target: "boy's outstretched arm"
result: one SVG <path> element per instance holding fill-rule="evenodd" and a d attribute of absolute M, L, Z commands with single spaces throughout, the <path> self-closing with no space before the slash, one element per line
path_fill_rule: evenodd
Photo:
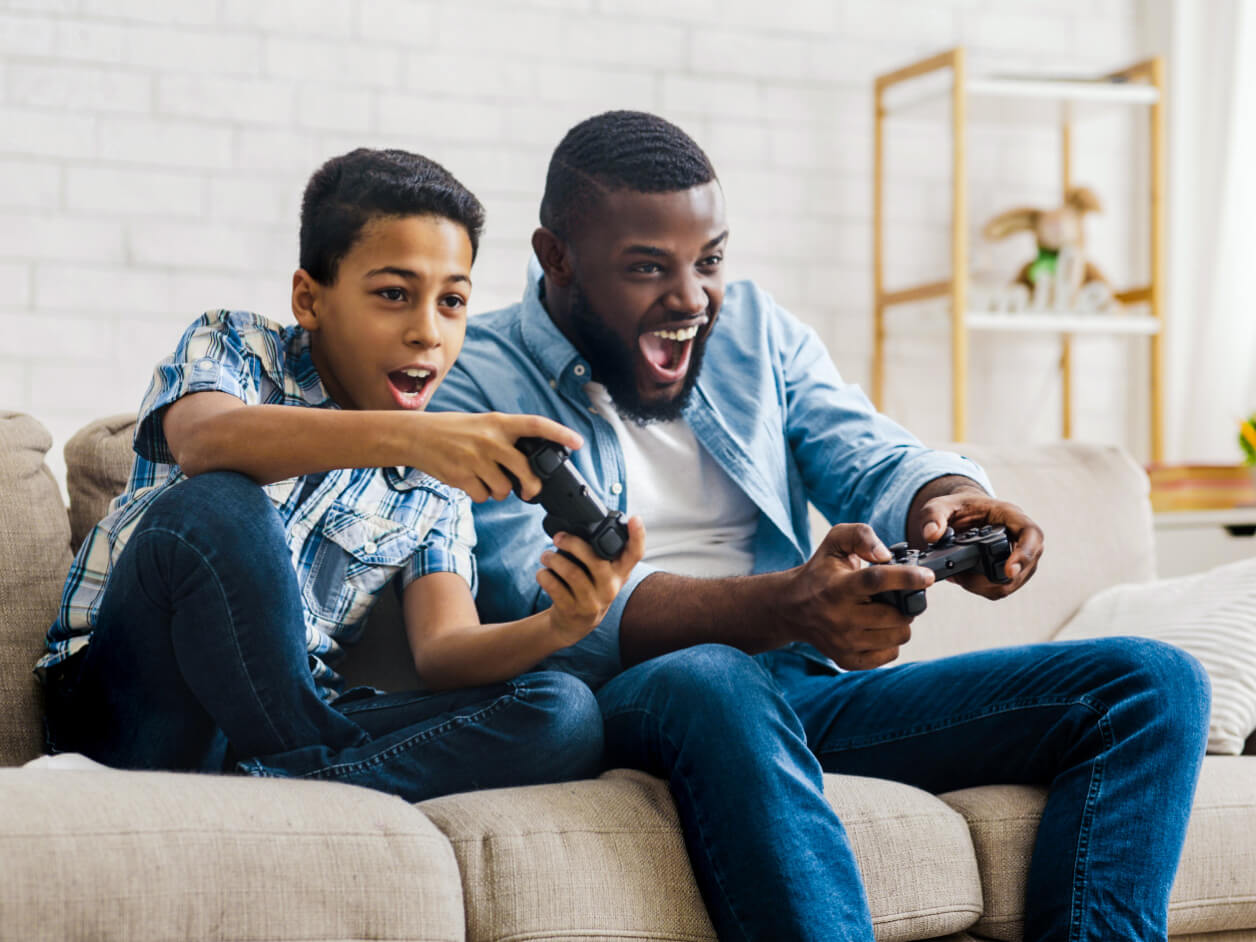
<path fill-rule="evenodd" d="M 522 436 L 545 437 L 574 449 L 584 444 L 580 435 L 551 420 L 533 415 L 404 412 L 298 408 L 278 405 L 249 405 L 227 392 L 207 391 L 188 394 L 167 407 L 160 417 L 166 441 L 177 463 L 188 477 L 211 470 L 237 470 L 264 484 L 300 475 L 341 468 L 411 466 L 466 492 L 475 501 L 506 498 L 512 485 L 502 468 L 507 468 L 519 479 L 525 499 L 538 493 L 542 484 L 513 443 Z"/>
<path fill-rule="evenodd" d="M 406 587 L 403 598 L 405 626 L 415 666 L 425 686 L 433 690 L 500 682 L 528 671 L 553 652 L 581 640 L 599 624 L 629 574 L 643 556 L 645 533 L 641 520 L 635 516 L 628 521 L 629 541 L 621 556 L 613 561 L 602 560 L 583 539 L 564 533 L 556 534 L 555 547 L 577 559 L 578 563 L 551 549 L 542 554 L 537 580 L 554 603 L 548 609 L 514 622 L 481 625 L 469 588 L 461 576 L 448 572 L 437 572 L 416 579 Z"/>

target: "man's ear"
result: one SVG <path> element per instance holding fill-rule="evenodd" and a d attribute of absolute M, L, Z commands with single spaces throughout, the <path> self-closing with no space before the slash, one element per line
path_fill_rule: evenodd
<path fill-rule="evenodd" d="M 317 307 L 321 285 L 303 269 L 297 269 L 293 275 L 291 298 L 292 310 L 295 318 L 299 325 L 311 332 L 318 330 L 319 326 Z"/>
<path fill-rule="evenodd" d="M 573 275 L 569 246 L 556 233 L 544 227 L 538 227 L 532 234 L 531 244 L 534 252 L 548 280 L 558 286 L 565 287 L 571 283 Z"/>

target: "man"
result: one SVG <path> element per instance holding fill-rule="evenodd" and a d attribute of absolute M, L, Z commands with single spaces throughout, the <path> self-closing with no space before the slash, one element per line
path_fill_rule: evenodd
<path fill-rule="evenodd" d="M 1165 938 L 1168 901 L 1204 747 L 1209 706 L 1208 678 L 1187 654 L 1150 641 L 1125 639 L 1004 649 L 888 668 L 910 636 L 910 620 L 872 595 L 930 585 L 928 570 L 887 564 L 886 542 L 936 540 L 948 525 L 1001 524 L 1014 542 L 1003 585 L 971 573 L 956 580 L 968 590 L 996 599 L 1022 588 L 1039 562 L 1043 533 L 1018 507 L 991 496 L 983 471 L 959 456 L 929 451 L 842 381 L 816 336 L 749 281 L 725 286 L 722 266 L 729 239 L 721 188 L 706 155 L 682 130 L 652 115 L 614 111 L 581 122 L 553 153 L 533 246 L 536 260 L 521 304 L 470 320 L 464 354 L 432 404 L 439 409 L 542 413 L 582 433 L 586 443 L 573 460 L 609 505 L 643 517 L 651 544 L 595 632 L 542 663 L 574 673 L 594 687 L 603 714 L 608 763 L 645 769 L 669 780 L 699 887 L 721 939 L 873 939 L 858 868 L 841 823 L 822 795 L 822 771 L 888 777 L 936 792 L 989 783 L 1037 783 L 1051 786 L 1030 869 L 1025 931 L 1027 940 L 1141 940 Z M 477 505 L 482 618 L 515 618 L 548 604 L 527 566 L 545 540 L 536 506 L 508 501 Z M 809 558 L 808 500 L 834 525 Z"/>

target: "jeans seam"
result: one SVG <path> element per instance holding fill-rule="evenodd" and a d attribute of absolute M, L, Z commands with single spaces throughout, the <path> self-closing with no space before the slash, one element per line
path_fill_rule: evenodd
<path fill-rule="evenodd" d="M 379 765 L 419 745 L 435 739 L 450 732 L 479 722 L 505 708 L 509 701 L 526 700 L 530 689 L 526 682 L 516 680 L 508 682 L 511 692 L 502 694 L 487 706 L 471 714 L 455 716 L 438 725 L 415 734 L 369 757 L 350 763 L 336 763 L 303 773 L 295 777 L 304 778 L 334 779 L 350 777 Z"/>
<path fill-rule="evenodd" d="M 272 735 L 278 740 L 284 739 L 274 725 L 269 714 L 259 695 L 247 662 L 240 648 L 233 615 L 225 591 L 214 567 L 200 549 L 190 542 L 180 533 L 165 527 L 152 526 L 135 535 L 136 538 L 159 532 L 169 535 L 189 549 L 201 562 L 210 575 L 212 584 L 219 594 L 228 619 L 231 624 L 231 642 L 247 683 L 249 691 L 266 723 Z"/>
<path fill-rule="evenodd" d="M 716 862 L 707 834 L 709 830 L 702 822 L 699 812 L 702 807 L 689 787 L 689 775 L 677 776 L 684 784 L 695 812 L 695 819 L 702 844 L 712 865 L 711 871 L 729 912 L 736 921 L 738 929 L 743 939 L 751 942 L 751 938 L 746 932 L 743 918 L 738 914 L 732 897 L 729 893 L 724 879 Z M 671 738 L 660 718 L 646 707 L 634 706 L 603 715 L 605 720 L 633 714 L 644 715 L 658 727 L 660 736 L 678 757 L 682 752 Z"/>
<path fill-rule="evenodd" d="M 1106 712 L 1099 717 L 1098 725 L 1102 735 L 1104 748 L 1093 761 L 1090 785 L 1088 789 L 1080 824 L 1074 869 L 1074 879 L 1070 933 L 1070 942 L 1081 942 L 1086 911 L 1082 904 L 1088 882 L 1089 862 L 1089 839 L 1103 780 L 1105 767 L 1104 756 L 1113 748 L 1114 742 L 1108 717 Z"/>
<path fill-rule="evenodd" d="M 842 741 L 817 752 L 818 756 L 881 745 L 939 731 L 1000 714 L 1021 710 L 1055 706 L 1083 706 L 1101 717 L 1106 716 L 1109 706 L 1093 697 L 1083 696 L 1037 698 L 1013 701 L 951 717 L 944 721 L 917 724 L 898 731 L 874 737 L 855 738 Z"/>

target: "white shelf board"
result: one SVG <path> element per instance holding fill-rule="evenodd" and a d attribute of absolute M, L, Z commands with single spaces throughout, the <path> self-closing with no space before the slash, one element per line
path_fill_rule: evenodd
<path fill-rule="evenodd" d="M 968 120 L 973 123 L 1058 123 L 1065 119 L 1080 120 L 1114 108 L 1152 105 L 1160 98 L 1155 86 L 1139 82 L 1075 81 L 1018 77 L 972 77 L 965 83 L 968 105 Z M 884 103 L 888 115 L 934 116 L 949 106 L 952 87 L 951 74 L 948 70 L 893 86 L 886 91 Z"/>
<path fill-rule="evenodd" d="M 1107 334 L 1152 335 L 1160 332 L 1161 324 L 1157 318 L 1143 315 L 1117 314 L 1083 314 L 1062 311 L 1020 312 L 1012 314 L 970 311 L 965 314 L 965 323 L 969 330 L 983 331 L 1065 333 L 1070 334 Z"/>

